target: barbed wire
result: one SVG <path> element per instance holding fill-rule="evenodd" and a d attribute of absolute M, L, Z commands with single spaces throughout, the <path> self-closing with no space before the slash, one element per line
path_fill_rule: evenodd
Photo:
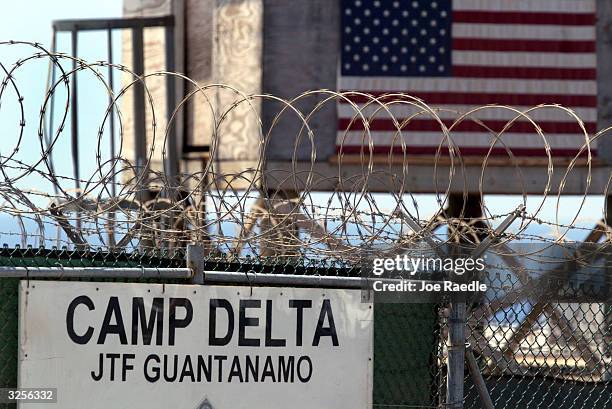
<path fill-rule="evenodd" d="M 189 243 L 203 244 L 209 253 L 205 260 L 244 261 L 246 256 L 274 259 L 275 265 L 296 265 L 314 260 L 353 266 L 370 257 L 387 257 L 422 250 L 424 241 L 432 252 L 452 242 L 472 247 L 492 238 L 486 265 L 490 290 L 481 301 L 470 306 L 466 336 L 484 369 L 486 378 L 501 375 L 539 376 L 599 383 L 609 388 L 611 364 L 609 314 L 601 298 L 565 306 L 559 294 L 570 284 L 609 279 L 608 266 L 611 233 L 606 216 L 607 201 L 597 210 L 587 203 L 589 195 L 609 195 L 612 175 L 609 170 L 605 188 L 595 192 L 591 178 L 597 162 L 593 147 L 610 132 L 608 127 L 591 135 L 575 111 L 552 103 L 521 110 L 506 105 L 485 105 L 463 112 L 437 108 L 408 94 L 369 94 L 351 91 L 311 90 L 290 99 L 264 94 L 248 94 L 224 84 L 200 84 L 180 73 L 154 72 L 139 76 L 125 66 L 100 61 L 90 62 L 65 54 L 51 52 L 35 42 L 0 42 L 0 49 L 19 49 L 24 55 L 9 63 L 1 60 L 0 119 L 4 142 L 0 154 L 0 240 L 14 244 L 3 250 L 9 265 L 21 265 L 26 254 L 54 265 L 59 264 L 46 250 L 22 251 L 25 246 L 67 247 L 68 260 L 80 261 L 81 253 L 115 262 L 117 255 L 159 250 L 177 255 Z M 197 103 L 208 129 L 209 153 L 199 158 L 201 168 L 172 173 L 168 140 L 183 111 Z M 66 165 L 73 150 L 72 93 L 76 76 L 91 76 L 87 87 L 99 91 L 79 100 L 86 106 L 96 97 L 104 107 L 99 118 L 85 125 L 95 137 L 82 138 L 91 158 L 87 173 Z M 424 162 L 410 151 L 410 124 L 425 117 L 439 124 L 436 152 L 430 160 L 432 194 L 426 197 L 410 190 L 414 168 Z M 537 198 L 523 176 L 523 160 L 514 153 L 508 135 L 517 122 L 529 124 L 545 155 L 539 165 L 544 175 Z M 554 155 L 549 136 L 538 123 L 538 112 L 556 110 L 571 120 L 581 136 L 577 153 L 560 163 Z M 337 153 L 330 160 L 319 156 L 317 128 L 312 124 L 317 114 L 340 103 L 351 109 L 350 121 L 337 137 Z M 252 158 L 234 170 L 222 160 L 225 145 L 236 113 L 246 118 L 256 137 Z M 503 209 L 487 205 L 487 170 L 496 163 L 499 147 L 505 154 L 506 169 L 523 191 L 506 199 Z M 456 128 L 467 121 L 490 134 L 488 151 L 474 164 L 456 141 Z M 294 142 L 290 166 L 281 169 L 268 159 L 272 139 L 286 120 L 294 123 L 295 134 L 281 136 Z M 169 113 L 151 83 L 160 78 L 183 82 L 188 93 Z M 448 309 L 441 303 L 434 333 L 440 347 L 435 357 L 433 376 L 443 378 L 442 363 L 447 359 L 446 330 Z M 148 120 L 144 135 L 135 135 L 131 127 L 133 112 L 124 112 L 137 88 L 142 89 Z M 372 123 L 383 117 L 392 127 L 387 154 L 379 155 Z M 564 188 L 579 167 L 583 192 L 574 198 L 573 212 L 563 205 Z M 30 101 L 32 75 L 47 70 L 54 72 L 45 91 Z M 478 116 L 491 110 L 503 110 L 509 118 L 501 130 L 493 130 Z M 139 163 L 131 146 L 137 136 L 146 141 L 146 153 Z M 117 90 L 106 78 L 109 70 L 118 72 L 123 82 Z M 259 110 L 266 101 L 277 109 L 265 122 Z M 504 233 L 495 230 L 510 217 L 517 218 Z M 352 156 L 344 152 L 349 140 L 352 147 L 358 139 L 358 152 Z M 369 187 L 373 182 L 387 188 L 385 195 L 372 191 Z M 485 204 L 483 211 L 469 208 L 474 199 Z M 399 321 L 389 326 L 389 340 L 394 338 Z M 548 203 L 554 202 L 553 219 L 545 215 Z M 467 168 L 477 168 L 475 183 Z M 106 145 L 114 138 L 114 150 L 107 152 Z M 491 390 L 500 394 L 502 382 Z M 317 165 L 323 162 L 327 165 L 325 173 Z M 297 153 L 305 144 L 307 155 Z M 609 404 L 609 394 L 599 397 Z M 571 280 L 565 273 L 572 267 Z"/>
<path fill-rule="evenodd" d="M 200 84 L 180 73 L 156 72 L 139 76 L 125 66 L 102 61 L 90 62 L 65 54 L 52 53 L 36 42 L 0 42 L 0 46 L 24 49 L 30 53 L 10 64 L 1 63 L 0 106 L 4 133 L 17 126 L 12 146 L 6 143 L 1 156 L 0 213 L 15 218 L 17 230 L 2 229 L 3 237 L 20 236 L 20 244 L 63 245 L 80 247 L 134 248 L 183 247 L 190 242 L 206 242 L 214 253 L 326 257 L 355 260 L 375 250 L 391 254 L 401 252 L 430 235 L 440 245 L 450 241 L 476 242 L 494 233 L 494 227 L 516 208 L 523 209 L 511 232 L 500 238 L 501 243 L 526 240 L 553 245 L 570 241 L 569 232 L 594 230 L 577 224 L 588 195 L 609 193 L 611 173 L 604 192 L 590 191 L 594 155 L 591 149 L 609 128 L 590 135 L 580 117 L 572 110 L 552 103 L 522 110 L 502 105 L 479 106 L 463 113 L 432 107 L 422 100 L 406 94 L 373 95 L 352 91 L 312 90 L 290 99 L 264 94 L 248 95 L 224 84 Z M 494 160 L 493 149 L 504 148 L 509 169 L 521 178 L 521 162 L 503 136 L 519 121 L 529 123 L 545 154 L 545 177 L 537 204 L 527 211 L 527 189 L 515 197 L 511 212 L 500 212 L 485 206 L 483 215 L 470 215 L 466 206 L 469 193 L 484 196 L 487 165 Z M 90 75 L 108 100 L 99 124 L 88 124 L 88 128 L 96 130 L 96 140 L 86 142 L 96 159 L 88 176 L 62 170 L 70 137 L 71 91 L 76 75 Z M 169 131 L 183 110 L 197 101 L 206 110 L 210 123 L 210 152 L 201 169 L 172 175 L 167 165 Z M 416 156 L 408 153 L 410 139 L 406 129 L 411 122 L 426 117 L 439 123 L 439 145 L 431 163 L 434 207 L 424 210 L 407 182 Z M 245 110 L 258 135 L 256 159 L 242 169 L 228 171 L 217 158 L 235 111 Z M 323 108 L 341 103 L 352 108 L 352 120 L 338 138 L 338 153 L 330 164 L 332 171 L 322 174 L 317 168 L 317 134 L 310 122 Z M 583 136 L 582 146 L 558 169 L 548 137 L 534 118 L 539 111 L 553 109 L 569 117 Z M 465 158 L 454 138 L 453 130 L 468 120 L 491 134 L 488 152 L 481 158 L 477 192 L 469 192 Z M 133 119 L 120 112 L 125 99 L 137 87 L 143 87 L 149 124 L 146 132 L 147 152 L 143 163 L 138 163 L 126 143 L 135 136 L 124 125 Z M 39 116 L 34 124 L 28 119 L 25 92 L 28 77 L 20 73 L 37 62 L 47 62 L 58 77 L 52 79 L 40 102 Z M 298 131 L 293 137 L 295 148 L 290 170 L 280 171 L 266 159 L 271 137 L 277 125 L 286 119 L 296 122 Z M 152 79 L 169 77 L 185 83 L 190 90 L 164 122 L 155 103 L 155 91 L 147 86 Z M 560 207 L 565 184 L 576 167 L 585 169 L 584 191 L 573 215 L 565 213 L 561 222 Z M 394 125 L 386 166 L 377 162 L 376 138 L 370 129 L 372 122 L 383 117 Z M 476 115 L 491 109 L 502 110 L 511 116 L 501 131 L 492 130 Z M 361 130 L 358 166 L 342 152 L 350 131 Z M 457 183 L 463 187 L 463 204 L 457 214 L 448 214 L 449 199 Z M 273 102 L 279 108 L 266 129 L 258 108 L 264 101 Z M 117 123 L 117 150 L 112 157 L 105 152 L 111 118 Z M 600 233 L 597 241 L 609 242 L 610 236 L 603 207 L 594 227 Z M 123 79 L 121 89 L 114 91 L 102 71 L 117 70 Z M 546 200 L 557 200 L 554 221 L 540 217 Z M 382 198 L 368 188 L 373 179 L 389 187 L 389 192 Z M 309 160 L 297 160 L 297 146 L 306 143 L 310 148 Z M 548 236 L 530 231 L 532 224 L 548 226 L 552 232 Z M 219 106 L 217 93 L 230 94 L 228 106 Z M 310 110 L 303 107 L 311 100 L 319 101 Z M 553 172 L 563 176 L 553 186 Z"/>

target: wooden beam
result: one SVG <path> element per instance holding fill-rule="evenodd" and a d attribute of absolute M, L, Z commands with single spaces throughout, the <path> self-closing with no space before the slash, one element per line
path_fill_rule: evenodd
<path fill-rule="evenodd" d="M 604 194 L 612 168 L 602 166 L 586 167 L 574 167 L 563 180 L 568 167 L 555 166 L 549 179 L 547 168 L 540 166 L 528 166 L 514 167 L 487 165 L 485 170 L 480 166 L 461 166 L 457 163 L 454 169 L 449 166 L 440 165 L 434 170 L 432 165 L 421 165 L 408 162 L 407 166 L 387 162 L 381 163 L 373 163 L 369 170 L 369 164 L 363 162 L 335 164 L 328 161 L 303 162 L 279 161 L 266 161 L 263 179 L 268 189 L 287 189 L 319 191 L 333 191 L 337 189 L 359 191 L 363 188 L 370 192 L 438 193 L 443 195 L 447 189 L 452 193 L 461 193 L 465 191 L 475 193 L 481 191 L 486 194 L 542 194 L 545 186 L 549 181 L 549 195 L 556 194 L 561 190 L 563 194 Z"/>

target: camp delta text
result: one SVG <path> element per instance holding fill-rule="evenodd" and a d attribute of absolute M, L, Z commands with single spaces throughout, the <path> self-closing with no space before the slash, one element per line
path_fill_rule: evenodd
<path fill-rule="evenodd" d="M 341 342 L 336 329 L 332 301 L 328 299 L 240 299 L 210 298 L 203 311 L 195 310 L 190 299 L 157 297 L 150 298 L 109 296 L 104 302 L 96 301 L 86 295 L 80 295 L 71 300 L 66 309 L 66 335 L 76 349 L 91 346 L 108 346 L 108 352 L 96 353 L 89 376 L 93 381 L 127 382 L 134 376 L 142 376 L 150 383 L 165 382 L 226 382 L 307 383 L 316 371 L 315 363 L 309 353 L 319 348 L 338 348 Z M 179 353 L 185 349 L 178 347 L 181 337 L 193 337 L 195 333 L 198 340 L 198 353 Z M 143 354 L 119 352 L 122 346 L 146 346 Z M 102 315 L 91 312 L 101 308 L 105 312 L 101 320 L 93 317 Z M 279 307 L 286 311 L 277 318 Z"/>

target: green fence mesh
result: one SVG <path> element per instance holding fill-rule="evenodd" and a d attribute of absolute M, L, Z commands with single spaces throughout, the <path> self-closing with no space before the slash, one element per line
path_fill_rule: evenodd
<path fill-rule="evenodd" d="M 17 362 L 18 340 L 18 289 L 19 279 L 0 278 L 0 387 L 4 388 L 17 386 Z"/>
<path fill-rule="evenodd" d="M 374 310 L 374 374 L 373 399 L 375 406 L 396 409 L 408 407 L 433 407 L 438 397 L 438 389 L 435 381 L 438 377 L 437 362 L 438 355 L 437 340 L 439 335 L 437 315 L 437 306 L 430 304 L 377 304 Z"/>

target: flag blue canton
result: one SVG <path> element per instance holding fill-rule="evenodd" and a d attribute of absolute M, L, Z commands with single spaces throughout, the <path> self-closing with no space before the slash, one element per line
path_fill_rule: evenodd
<path fill-rule="evenodd" d="M 451 76 L 452 58 L 451 20 L 452 6 L 450 0 L 423 1 L 375 0 L 342 0 L 342 46 L 341 71 L 343 76 Z"/>

